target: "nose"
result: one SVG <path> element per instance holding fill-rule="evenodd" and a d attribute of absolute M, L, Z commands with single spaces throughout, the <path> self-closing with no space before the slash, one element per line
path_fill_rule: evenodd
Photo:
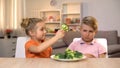
<path fill-rule="evenodd" d="M 44 33 L 47 33 L 46 29 L 45 31 L 44 29 Z"/>
<path fill-rule="evenodd" d="M 87 30 L 86 35 L 89 36 L 90 34 L 89 30 L 88 32 Z"/>

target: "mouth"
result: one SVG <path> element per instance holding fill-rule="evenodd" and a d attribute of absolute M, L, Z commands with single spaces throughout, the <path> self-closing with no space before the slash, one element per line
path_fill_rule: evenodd
<path fill-rule="evenodd" d="M 84 41 L 88 42 L 92 39 L 89 38 L 84 38 Z"/>

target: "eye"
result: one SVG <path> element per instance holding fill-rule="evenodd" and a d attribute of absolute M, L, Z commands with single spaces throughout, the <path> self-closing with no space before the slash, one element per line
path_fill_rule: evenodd
<path fill-rule="evenodd" d="M 95 32 L 91 30 L 88 32 L 92 33 Z"/>
<path fill-rule="evenodd" d="M 45 28 L 40 28 L 40 31 L 45 31 L 47 29 Z"/>
<path fill-rule="evenodd" d="M 87 30 L 83 30 L 83 32 L 87 32 Z"/>
<path fill-rule="evenodd" d="M 38 30 L 42 31 L 45 29 L 41 28 Z"/>

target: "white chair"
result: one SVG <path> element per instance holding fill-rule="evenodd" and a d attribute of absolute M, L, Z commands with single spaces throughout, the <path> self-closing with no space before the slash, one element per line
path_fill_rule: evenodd
<path fill-rule="evenodd" d="M 25 58 L 25 45 L 26 41 L 30 38 L 28 37 L 18 37 L 17 39 L 16 50 L 15 54 L 15 58 Z"/>
<path fill-rule="evenodd" d="M 106 53 L 107 51 L 106 55 L 106 58 L 108 58 L 108 50 L 107 43 L 107 39 L 105 38 L 96 38 L 94 39 L 104 47 L 106 48 Z M 80 38 L 74 38 L 73 41 L 76 41 L 82 39 Z"/>

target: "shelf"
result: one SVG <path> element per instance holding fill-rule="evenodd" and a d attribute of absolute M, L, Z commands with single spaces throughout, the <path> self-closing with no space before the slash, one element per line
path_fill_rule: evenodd
<path fill-rule="evenodd" d="M 66 24 L 69 26 L 79 26 L 81 24 Z"/>
<path fill-rule="evenodd" d="M 40 17 L 45 20 L 46 26 L 49 30 L 53 31 L 58 27 L 60 26 L 61 19 L 60 15 L 61 17 L 61 13 L 60 10 L 54 10 L 50 9 L 52 10 L 41 10 L 40 13 Z"/>
<path fill-rule="evenodd" d="M 41 12 L 57 12 L 61 10 L 58 9 L 48 9 L 44 10 L 39 11 Z"/>
<path fill-rule="evenodd" d="M 80 15 L 80 13 L 64 13 L 61 15 Z"/>
<path fill-rule="evenodd" d="M 73 13 L 77 14 L 75 13 L 80 13 L 80 3 L 63 3 L 62 8 L 62 13 L 64 14 L 68 13 L 66 14 L 72 14 L 70 13 L 75 14 Z"/>
<path fill-rule="evenodd" d="M 62 21 L 61 19 L 62 22 L 67 24 L 69 26 L 70 30 L 77 31 L 79 28 L 81 15 L 81 7 L 80 3 L 63 3 L 62 6 L 61 17 Z"/>
<path fill-rule="evenodd" d="M 44 10 L 40 11 L 40 17 L 46 21 L 60 21 L 60 11 L 56 10 L 51 10 L 47 11 L 49 10 L 45 11 L 46 10 L 42 11 Z"/>
<path fill-rule="evenodd" d="M 41 10 L 40 13 L 40 17 L 44 19 L 46 22 L 47 31 L 50 32 L 45 35 L 49 36 L 47 35 L 51 36 L 55 35 L 54 31 L 56 30 L 54 29 L 59 29 L 62 23 L 64 23 L 68 24 L 68 25 L 71 29 L 75 31 L 75 29 L 78 29 L 80 23 L 81 13 L 81 7 L 80 3 L 74 2 L 76 3 L 72 2 L 74 3 L 64 3 L 61 5 L 61 9 L 57 10 L 59 9 L 54 10 L 56 9 L 51 9 Z"/>
<path fill-rule="evenodd" d="M 60 21 L 52 21 L 54 22 L 47 21 L 46 24 L 60 24 Z"/>

